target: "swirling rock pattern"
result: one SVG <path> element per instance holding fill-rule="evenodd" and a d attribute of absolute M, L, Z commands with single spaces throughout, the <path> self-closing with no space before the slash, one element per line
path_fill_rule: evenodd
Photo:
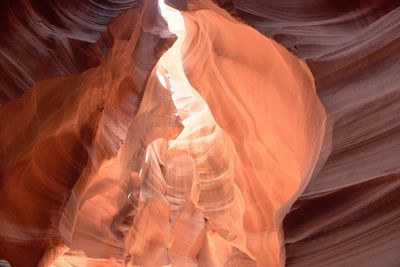
<path fill-rule="evenodd" d="M 0 211 L 0 257 L 8 260 L 12 266 L 47 266 L 68 248 L 79 250 L 83 245 L 88 256 L 96 258 L 124 256 L 124 241 L 114 229 L 120 229 L 120 222 L 113 222 L 113 217 L 117 215 L 120 207 L 129 191 L 127 180 L 119 176 L 120 148 L 124 142 L 130 123 L 136 114 L 144 116 L 139 109 L 142 98 L 147 99 L 152 90 L 145 90 L 148 78 L 159 57 L 174 41 L 163 33 L 167 25 L 160 19 L 154 19 L 158 9 L 149 2 L 130 10 L 112 23 L 106 36 L 110 46 L 108 55 L 100 65 L 80 74 L 46 80 L 37 84 L 21 97 L 0 107 L 1 136 L 0 153 L 1 194 Z M 146 124 L 146 138 L 161 136 L 166 138 L 173 137 L 180 127 L 177 117 L 170 115 L 175 109 L 168 95 L 163 98 L 159 97 L 149 112 L 156 125 Z"/>
<path fill-rule="evenodd" d="M 299 61 L 284 49 L 274 42 L 261 36 L 255 31 L 231 18 L 224 12 L 213 7 L 207 1 L 198 1 L 196 5 L 188 7 L 197 10 L 188 16 L 185 21 L 187 29 L 186 44 L 183 60 L 186 75 L 191 84 L 196 88 L 206 101 L 217 123 L 233 141 L 237 155 L 238 168 L 235 182 L 240 190 L 244 202 L 243 227 L 246 237 L 246 244 L 259 266 L 278 266 L 281 261 L 280 225 L 286 210 L 297 194 L 307 182 L 318 156 L 324 130 L 325 113 L 315 94 L 312 77 L 304 63 Z M 238 42 L 234 45 L 234 40 L 243 38 L 254 42 Z M 206 52 L 209 61 L 200 61 Z M 230 29 L 229 35 L 224 33 L 225 27 Z M 191 62 L 205 62 L 196 65 Z M 271 114 L 280 114 L 275 117 Z"/>
<path fill-rule="evenodd" d="M 3 34 L 0 38 L 0 104 L 1 104 L 20 96 L 36 83 L 49 78 L 79 73 L 87 69 L 97 66 L 102 62 L 107 51 L 106 45 L 101 42 L 96 43 L 100 36 L 106 29 L 109 22 L 124 11 L 138 5 L 138 0 L 116 1 L 81 1 L 77 0 L 61 1 L 46 0 L 42 1 L 24 0 L 5 0 L 0 3 L 0 26 Z"/>
<path fill-rule="evenodd" d="M 315 172 L 309 184 L 286 217 L 284 222 L 287 266 L 397 266 L 400 262 L 398 251 L 400 244 L 400 231 L 398 202 L 400 198 L 398 193 L 400 144 L 399 120 L 400 74 L 400 3 L 396 1 L 257 1 L 234 0 L 233 4 L 243 19 L 263 33 L 274 38 L 293 52 L 306 60 L 316 79 L 317 92 L 326 109 L 332 129 L 331 136 L 326 136 L 326 140 L 332 139 L 331 153 L 327 159 L 321 158 L 319 171 Z"/>
<path fill-rule="evenodd" d="M 169 27 L 159 14 L 158 1 L 51 1 L 7 0 L 0 3 L 3 34 L 0 43 L 0 150 L 0 256 L 15 266 L 292 266 L 397 266 L 400 260 L 397 250 L 400 245 L 399 202 L 399 155 L 400 8 L 397 1 L 381 0 L 377 1 L 179 0 L 165 1 L 183 13 L 164 7 Z M 161 57 L 175 40 L 171 32 L 179 37 L 174 45 Z"/>

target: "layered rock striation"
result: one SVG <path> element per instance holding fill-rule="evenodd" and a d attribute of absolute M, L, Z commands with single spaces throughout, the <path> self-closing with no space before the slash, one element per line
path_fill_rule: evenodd
<path fill-rule="evenodd" d="M 156 1 L 69 1 L 65 2 L 19 0 L 2 2 L 2 27 L 7 34 L 0 37 L 0 227 L 0 257 L 14 266 L 341 266 L 397 266 L 400 260 L 396 250 L 400 244 L 398 216 L 398 159 L 400 155 L 399 135 L 400 11 L 397 1 L 248 1 L 170 0 L 165 3 Z"/>

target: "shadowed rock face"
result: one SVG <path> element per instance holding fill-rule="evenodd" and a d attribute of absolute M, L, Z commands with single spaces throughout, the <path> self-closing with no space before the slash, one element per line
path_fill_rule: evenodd
<path fill-rule="evenodd" d="M 322 157 L 318 169 L 284 221 L 287 266 L 397 266 L 400 262 L 397 250 L 400 245 L 400 231 L 398 202 L 400 198 L 398 187 L 399 182 L 400 130 L 399 118 L 400 78 L 400 3 L 395 1 L 252 1 L 237 0 L 232 3 L 242 18 L 261 32 L 272 37 L 306 61 L 314 75 L 318 94 L 325 108 L 332 128 L 330 132 L 332 140 L 331 153 Z"/>
<path fill-rule="evenodd" d="M 145 89 L 151 72 L 161 54 L 174 42 L 164 34 L 167 24 L 153 15 L 158 15 L 156 3 L 149 2 L 128 11 L 113 21 L 103 39 L 109 46 L 107 55 L 99 65 L 79 74 L 55 78 L 38 83 L 24 95 L 0 107 L 1 136 L 0 151 L 1 198 L 0 207 L 0 257 L 8 260 L 12 266 L 48 266 L 66 247 L 79 250 L 83 244 L 89 255 L 100 258 L 124 256 L 124 242 L 115 230 L 121 222 L 112 222 L 112 218 L 118 214 L 120 206 L 127 200 L 119 195 L 126 196 L 130 191 L 130 177 L 121 176 L 115 162 L 132 120 L 138 112 L 142 98 L 152 93 Z M 171 115 L 175 110 L 170 97 L 161 95 L 151 107 L 151 117 L 160 119 L 157 125 L 148 124 L 140 129 L 146 133 L 148 141 L 139 138 L 141 147 L 158 136 L 173 137 L 180 127 L 177 117 Z M 90 224 L 94 213 L 98 223 Z"/>
<path fill-rule="evenodd" d="M 5 0 L 0 2 L 0 27 L 2 34 L 0 38 L 0 104 L 1 104 L 20 96 L 36 83 L 49 78 L 79 73 L 89 68 L 95 67 L 101 63 L 107 53 L 107 45 L 97 41 L 111 20 L 126 10 L 138 5 L 138 0 L 116 1 L 81 1 L 77 0 L 61 1 L 46 0 L 42 1 L 26 0 Z"/>
<path fill-rule="evenodd" d="M 167 18 L 169 29 L 159 13 L 157 1 L 47 1 L 9 0 L 1 2 L 0 84 L 0 259 L 6 259 L 13 266 L 124 266 L 282 266 L 398 266 L 400 262 L 399 160 L 400 156 L 400 3 L 396 1 L 334 1 L 222 0 L 214 1 L 229 13 L 207 0 L 170 0 L 165 2 L 181 10 L 185 24 L 173 26 L 174 19 Z M 160 58 L 175 41 L 172 32 L 179 38 L 172 48 Z"/>

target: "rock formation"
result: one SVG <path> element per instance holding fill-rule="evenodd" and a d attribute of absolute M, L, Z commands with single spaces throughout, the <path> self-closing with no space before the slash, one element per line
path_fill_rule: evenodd
<path fill-rule="evenodd" d="M 0 44 L 0 258 L 17 267 L 44 266 L 398 266 L 400 259 L 397 249 L 400 245 L 399 201 L 400 115 L 400 4 L 396 1 L 323 1 L 231 0 L 107 1 L 7 1 L 1 4 L 3 34 Z"/>
<path fill-rule="evenodd" d="M 318 95 L 327 112 L 331 137 L 325 137 L 326 142 L 332 137 L 331 152 L 324 156 L 318 169 L 286 218 L 284 222 L 287 266 L 396 266 L 400 264 L 400 256 L 397 252 L 400 245 L 399 203 L 400 199 L 398 192 L 399 175 L 400 137 L 399 127 L 400 67 L 400 1 L 249 1 L 237 0 L 234 4 L 242 18 L 266 35 L 274 38 L 306 61 L 315 78 Z"/>

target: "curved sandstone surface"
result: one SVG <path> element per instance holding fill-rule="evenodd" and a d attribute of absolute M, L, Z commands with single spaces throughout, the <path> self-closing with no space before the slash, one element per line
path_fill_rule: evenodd
<path fill-rule="evenodd" d="M 161 18 L 155 19 L 157 7 L 149 2 L 125 13 L 112 23 L 106 36 L 112 45 L 107 56 L 99 66 L 77 75 L 55 78 L 38 83 L 23 96 L 0 107 L 0 120 L 3 126 L 0 131 L 0 170 L 1 178 L 0 227 L 1 231 L 0 246 L 0 257 L 8 260 L 12 266 L 49 266 L 58 254 L 75 247 L 79 250 L 83 246 L 95 259 L 124 255 L 124 241 L 117 230 L 121 222 L 113 222 L 125 200 L 130 185 L 129 178 L 119 177 L 115 168 L 119 166 L 120 151 L 132 120 L 138 112 L 142 98 L 151 95 L 151 90 L 145 90 L 148 78 L 161 53 L 173 43 L 173 39 L 165 35 L 166 24 Z M 146 112 L 151 119 L 158 118 L 156 122 L 139 128 L 146 133 L 148 139 L 159 136 L 174 137 L 181 127 L 178 118 L 174 114 L 174 107 L 168 95 L 163 97 L 159 96 Z M 147 141 L 140 140 L 143 147 Z"/>
<path fill-rule="evenodd" d="M 0 104 L 16 98 L 20 96 L 39 81 L 59 76 L 79 73 L 100 64 L 107 53 L 107 44 L 102 42 L 96 43 L 100 36 L 106 29 L 112 19 L 128 9 L 138 5 L 138 0 L 116 1 L 82 1 L 78 0 L 60 1 L 45 0 L 41 1 L 19 0 L 5 0 L 0 3 L 0 26 L 3 34 L 0 38 Z"/>
<path fill-rule="evenodd" d="M 375 1 L 181 0 L 151 1 L 39 1 L 18 0 L 2 2 L 2 27 L 7 33 L 0 38 L 0 257 L 14 266 L 216 266 L 397 266 L 400 260 L 396 249 L 400 246 L 398 179 L 399 138 L 400 8 L 396 1 Z"/>
<path fill-rule="evenodd" d="M 400 145 L 399 119 L 400 75 L 400 3 L 396 1 L 254 1 L 237 0 L 231 4 L 240 17 L 266 35 L 272 37 L 306 61 L 316 80 L 317 92 L 326 110 L 332 130 L 327 132 L 332 136 L 331 153 L 322 158 L 319 168 L 285 220 L 286 266 L 398 266 L 400 259 L 397 249 L 400 245 L 399 202 L 399 167 Z"/>
<path fill-rule="evenodd" d="M 198 9 L 194 12 L 184 13 L 187 33 L 184 45 L 183 62 L 185 72 L 190 82 L 202 96 L 207 103 L 217 123 L 232 140 L 235 146 L 238 169 L 235 178 L 235 182 L 240 190 L 243 203 L 243 224 L 247 246 L 260 266 L 278 266 L 281 259 L 281 220 L 292 202 L 308 181 L 319 154 L 325 127 L 325 113 L 316 96 L 312 77 L 306 65 L 272 40 L 265 38 L 249 27 L 232 19 L 224 12 L 214 8 L 204 1 L 188 8 Z M 235 42 L 235 40 L 254 40 L 251 42 Z M 230 29 L 229 34 L 223 34 L 226 28 Z M 208 61 L 202 61 L 206 54 Z"/>

